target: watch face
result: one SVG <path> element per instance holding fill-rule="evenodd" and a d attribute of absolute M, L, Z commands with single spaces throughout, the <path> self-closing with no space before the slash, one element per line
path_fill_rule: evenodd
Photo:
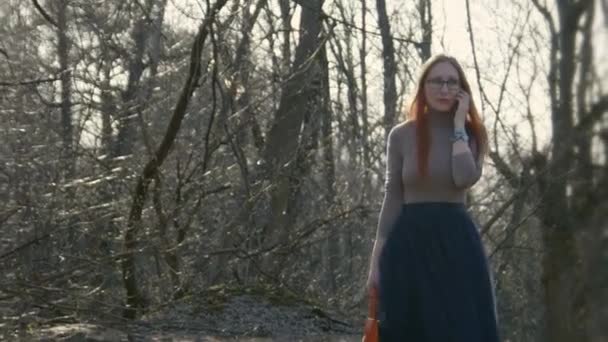
<path fill-rule="evenodd" d="M 469 138 L 467 134 L 466 136 L 466 133 L 458 132 L 456 132 L 452 138 L 451 140 L 454 141 L 461 140 L 465 142 L 468 142 Z"/>

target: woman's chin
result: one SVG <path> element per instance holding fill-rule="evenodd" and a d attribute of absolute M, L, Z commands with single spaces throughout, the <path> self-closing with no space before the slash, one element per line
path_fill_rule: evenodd
<path fill-rule="evenodd" d="M 442 104 L 441 103 L 434 105 L 430 106 L 434 111 L 441 112 L 448 112 L 451 108 L 452 107 L 448 104 Z"/>

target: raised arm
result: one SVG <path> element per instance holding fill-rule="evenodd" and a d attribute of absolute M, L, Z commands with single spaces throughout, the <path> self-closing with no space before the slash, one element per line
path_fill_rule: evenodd
<path fill-rule="evenodd" d="M 455 186 L 459 188 L 467 188 L 473 186 L 481 177 L 483 170 L 483 163 L 479 155 L 479 148 L 474 136 L 471 135 L 468 143 L 461 140 L 458 140 L 453 143 L 452 160 L 452 175 Z"/>

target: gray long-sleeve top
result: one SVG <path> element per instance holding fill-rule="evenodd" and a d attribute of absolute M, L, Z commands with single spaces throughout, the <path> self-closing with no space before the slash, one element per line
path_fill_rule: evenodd
<path fill-rule="evenodd" d="M 469 147 L 466 152 L 453 155 L 452 151 L 453 145 L 452 139 L 454 127 L 452 115 L 436 112 L 428 112 L 431 143 L 429 153 L 427 177 L 422 180 L 418 175 L 418 166 L 416 150 L 416 125 L 414 121 L 407 121 L 397 125 L 390 131 L 387 144 L 387 151 L 385 193 L 378 224 L 377 239 L 385 239 L 389 233 L 392 223 L 397 219 L 403 203 L 424 202 L 466 202 L 466 190 L 477 182 L 481 178 L 483 162 L 479 160 L 477 143 L 470 134 Z"/>

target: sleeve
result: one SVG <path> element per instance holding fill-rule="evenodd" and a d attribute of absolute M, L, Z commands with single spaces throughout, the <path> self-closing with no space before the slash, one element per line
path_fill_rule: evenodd
<path fill-rule="evenodd" d="M 399 135 L 396 127 L 390 131 L 387 144 L 386 161 L 386 170 L 384 188 L 384 197 L 379 216 L 376 238 L 386 239 L 392 225 L 399 215 L 403 200 L 402 171 L 403 156 L 400 136 Z"/>
<path fill-rule="evenodd" d="M 474 136 L 470 135 L 469 144 L 469 148 L 466 152 L 452 155 L 452 173 L 454 184 L 459 188 L 468 188 L 474 185 L 481 177 L 483 170 L 483 162 L 479 154 L 479 148 Z"/>
<path fill-rule="evenodd" d="M 389 233 L 392 225 L 396 220 L 400 212 L 403 200 L 403 191 L 401 175 L 403 159 L 401 140 L 396 127 L 390 131 L 387 143 L 386 162 L 386 170 L 384 188 L 384 197 L 377 226 L 376 235 L 370 262 L 370 278 L 375 278 L 374 273 L 377 277 L 379 267 L 378 263 L 380 254 Z"/>

